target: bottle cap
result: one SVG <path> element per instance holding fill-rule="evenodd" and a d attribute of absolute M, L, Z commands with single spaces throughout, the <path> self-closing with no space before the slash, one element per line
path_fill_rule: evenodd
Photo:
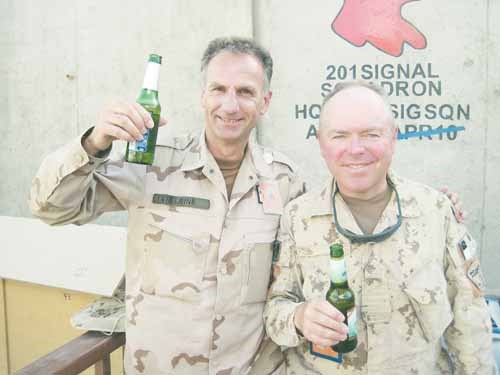
<path fill-rule="evenodd" d="M 344 256 L 344 253 L 342 244 L 337 242 L 331 245 L 330 246 L 330 256 L 333 257 L 339 258 Z"/>
<path fill-rule="evenodd" d="M 162 58 L 162 56 L 155 54 L 150 54 L 149 56 L 149 60 L 150 62 L 154 62 L 160 64 L 161 64 Z"/>

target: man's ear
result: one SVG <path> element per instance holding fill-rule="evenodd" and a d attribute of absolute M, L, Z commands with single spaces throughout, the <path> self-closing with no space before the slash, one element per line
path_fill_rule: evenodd
<path fill-rule="evenodd" d="M 393 128 L 393 132 L 392 137 L 394 141 L 397 141 L 399 129 L 398 128 L 394 123 Z"/>
<path fill-rule="evenodd" d="M 390 142 L 390 146 L 392 150 L 391 154 L 394 155 L 397 142 L 398 132 L 398 128 L 394 125 L 392 129 L 391 130 L 392 132 Z"/>
<path fill-rule="evenodd" d="M 320 154 L 323 159 L 325 158 L 324 152 L 323 151 L 322 142 L 321 133 L 318 125 L 317 135 L 317 139 L 318 145 L 320 149 Z"/>
<path fill-rule="evenodd" d="M 202 91 L 200 97 L 200 102 L 202 107 L 204 108 L 205 106 L 205 91 L 206 93 L 205 89 L 203 90 Z"/>
<path fill-rule="evenodd" d="M 263 98 L 263 104 L 261 109 L 259 113 L 261 114 L 259 115 L 264 115 L 267 111 L 269 107 L 272 96 L 272 91 L 270 90 Z"/>

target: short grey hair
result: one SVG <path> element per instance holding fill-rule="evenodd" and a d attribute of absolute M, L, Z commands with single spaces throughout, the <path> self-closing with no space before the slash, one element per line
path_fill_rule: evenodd
<path fill-rule="evenodd" d="M 239 37 L 224 37 L 211 40 L 203 54 L 201 61 L 201 71 L 203 75 L 205 75 L 208 64 L 215 56 L 222 52 L 228 52 L 236 54 L 246 54 L 254 56 L 262 65 L 265 73 L 264 88 L 265 92 L 269 90 L 273 71 L 273 61 L 269 52 L 252 39 Z"/>
<path fill-rule="evenodd" d="M 326 95 L 323 100 L 321 107 L 321 114 L 322 114 L 325 107 L 329 100 L 333 97 L 340 92 L 350 88 L 356 87 L 369 89 L 380 97 L 384 103 L 390 115 L 391 119 L 392 126 L 395 127 L 395 123 L 394 118 L 392 114 L 392 110 L 388 100 L 388 96 L 383 88 L 375 83 L 362 80 L 355 80 L 349 81 L 340 82 L 335 85 L 333 90 Z M 321 126 L 321 116 L 320 117 L 320 128 Z"/>

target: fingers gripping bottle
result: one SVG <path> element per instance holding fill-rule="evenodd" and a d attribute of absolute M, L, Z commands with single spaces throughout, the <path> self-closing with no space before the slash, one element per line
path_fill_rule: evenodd
<path fill-rule="evenodd" d="M 348 335 L 347 339 L 333 346 L 332 349 L 339 353 L 346 353 L 355 349 L 357 345 L 356 311 L 354 294 L 348 285 L 347 275 L 343 248 L 342 244 L 336 243 L 330 246 L 330 287 L 326 295 L 327 301 L 340 311 L 344 315 L 345 319 L 344 323 L 348 325 Z"/>
<path fill-rule="evenodd" d="M 155 54 L 150 54 L 144 78 L 143 86 L 137 99 L 137 103 L 141 104 L 151 115 L 154 122 L 154 127 L 147 130 L 142 141 L 134 141 L 128 142 L 126 152 L 125 159 L 127 162 L 151 165 L 153 162 L 159 123 L 161 108 L 158 98 L 159 69 L 161 64 L 162 57 Z"/>

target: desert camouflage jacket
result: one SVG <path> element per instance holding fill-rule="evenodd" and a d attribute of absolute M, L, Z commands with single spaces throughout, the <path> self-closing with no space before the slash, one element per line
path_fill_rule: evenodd
<path fill-rule="evenodd" d="M 252 366 L 259 375 L 272 373 L 282 359 L 281 351 L 265 337 L 262 316 L 271 272 L 272 250 L 284 204 L 302 192 L 303 186 L 289 160 L 280 153 L 249 143 L 230 197 L 227 192 L 223 176 L 207 147 L 203 133 L 170 138 L 166 145 L 157 145 L 154 166 L 145 166 L 89 156 L 83 148 L 80 137 L 47 157 L 42 164 L 33 182 L 30 203 L 33 213 L 50 224 L 85 223 L 107 211 L 128 210 L 128 227 L 126 277 L 126 343 L 125 366 L 127 374 L 201 374 L 226 375 L 247 373 Z M 265 185 L 271 198 L 266 199 L 256 190 Z"/>
<path fill-rule="evenodd" d="M 287 375 L 325 374 L 348 375 L 355 374 L 383 375 L 418 374 L 422 375 L 439 374 L 497 374 L 493 358 L 490 318 L 482 295 L 483 283 L 474 242 L 463 225 L 458 223 L 454 217 L 449 200 L 442 194 L 428 187 L 399 178 L 391 173 L 390 178 L 399 194 L 401 204 L 402 224 L 394 234 L 381 242 L 353 243 L 337 232 L 332 216 L 332 188 L 336 184 L 331 178 L 321 193 L 307 193 L 287 205 L 281 224 L 282 251 L 275 267 L 275 277 L 265 315 L 267 332 L 274 341 L 287 349 Z M 344 247 L 349 284 L 356 297 L 358 345 L 354 351 L 343 355 L 343 361 L 339 363 L 311 354 L 309 342 L 297 333 L 293 321 L 295 308 L 304 301 L 325 297 L 329 284 L 329 244 L 340 241 Z M 336 194 L 337 221 L 345 228 L 358 234 L 363 234 L 341 196 Z M 394 193 L 375 229 L 375 234 L 396 223 L 397 204 Z"/>

